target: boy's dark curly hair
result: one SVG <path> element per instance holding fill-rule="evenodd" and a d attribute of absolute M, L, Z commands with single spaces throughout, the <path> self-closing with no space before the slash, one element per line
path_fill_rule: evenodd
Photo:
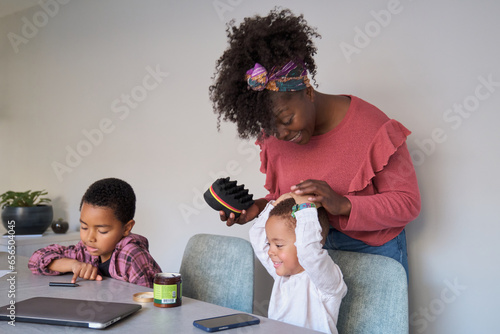
<path fill-rule="evenodd" d="M 284 96 L 303 92 L 273 92 L 268 90 L 256 91 L 249 89 L 244 74 L 257 63 L 269 70 L 274 66 L 281 66 L 292 60 L 298 59 L 303 61 L 313 80 L 316 74 L 316 67 L 313 57 L 317 50 L 312 40 L 315 37 L 320 37 L 315 28 L 309 27 L 303 15 L 295 16 L 289 9 L 274 8 L 266 17 L 256 16 L 247 18 L 237 27 L 232 20 L 228 25 L 227 32 L 229 46 L 216 63 L 216 70 L 213 78 L 214 82 L 209 88 L 210 98 L 213 104 L 214 112 L 218 114 L 218 130 L 221 120 L 237 123 L 237 130 L 240 138 L 260 137 L 263 130 L 265 135 L 275 133 L 275 118 L 272 112 L 272 96 L 278 94 Z"/>
<path fill-rule="evenodd" d="M 269 217 L 276 216 L 284 218 L 291 229 L 295 230 L 296 224 L 296 219 L 291 216 L 293 206 L 297 203 L 294 198 L 288 198 L 279 202 L 269 213 Z M 322 230 L 321 234 L 323 239 L 322 240 L 322 244 L 324 245 L 326 241 L 328 234 L 330 226 L 328 214 L 324 207 L 319 207 L 317 211 L 318 213 L 318 219 Z"/>
<path fill-rule="evenodd" d="M 84 202 L 93 206 L 103 207 L 107 207 L 112 209 L 116 218 L 124 225 L 134 218 L 135 212 L 136 196 L 131 186 L 125 181 L 115 178 L 107 178 L 94 182 L 87 190 L 81 199 L 80 211 Z"/>

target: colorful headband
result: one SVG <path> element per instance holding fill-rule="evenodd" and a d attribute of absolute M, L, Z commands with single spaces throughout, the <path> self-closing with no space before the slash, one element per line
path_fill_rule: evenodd
<path fill-rule="evenodd" d="M 270 73 L 260 64 L 256 63 L 253 68 L 247 71 L 245 77 L 246 80 L 250 89 L 257 91 L 261 91 L 265 89 L 282 92 L 287 91 L 299 91 L 305 89 L 310 86 L 309 80 L 307 76 L 307 70 L 304 63 L 300 61 L 295 62 L 291 61 L 280 69 L 275 66 L 271 69 Z"/>

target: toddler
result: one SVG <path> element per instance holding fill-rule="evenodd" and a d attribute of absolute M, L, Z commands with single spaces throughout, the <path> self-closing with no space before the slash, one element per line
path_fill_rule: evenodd
<path fill-rule="evenodd" d="M 341 302 L 347 291 L 347 287 L 340 269 L 322 247 L 325 241 L 329 228 L 328 218 L 324 208 L 317 209 L 319 203 L 311 203 L 307 201 L 307 196 L 299 196 L 292 193 L 283 195 L 275 202 L 271 201 L 256 219 L 250 231 L 250 239 L 257 256 L 274 280 L 268 313 L 269 318 L 328 333 L 338 333 L 336 326 Z"/>

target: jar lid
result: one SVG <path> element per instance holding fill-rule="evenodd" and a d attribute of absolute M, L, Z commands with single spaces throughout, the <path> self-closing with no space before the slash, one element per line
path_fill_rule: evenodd
<path fill-rule="evenodd" d="M 154 296 L 153 292 L 138 292 L 140 293 L 135 293 L 133 296 L 133 300 L 137 302 L 144 303 L 149 302 L 153 302 Z"/>
<path fill-rule="evenodd" d="M 181 274 L 179 273 L 159 273 L 155 274 L 155 277 L 164 278 L 176 278 L 181 277 Z"/>
<path fill-rule="evenodd" d="M 158 273 L 156 274 L 155 275 L 154 284 L 160 284 L 160 285 L 164 284 L 169 285 L 179 283 L 181 282 L 181 274 L 179 273 Z"/>

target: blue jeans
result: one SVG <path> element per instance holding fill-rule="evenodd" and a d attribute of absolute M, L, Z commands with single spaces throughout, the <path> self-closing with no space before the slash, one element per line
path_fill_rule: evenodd
<path fill-rule="evenodd" d="M 327 249 L 348 251 L 375 254 L 389 257 L 394 259 L 402 264 L 409 279 L 409 275 L 407 252 L 407 248 L 405 230 L 404 230 L 395 238 L 380 246 L 371 246 L 359 240 L 352 238 L 341 232 L 333 228 L 330 228 L 327 239 L 323 248 Z"/>

